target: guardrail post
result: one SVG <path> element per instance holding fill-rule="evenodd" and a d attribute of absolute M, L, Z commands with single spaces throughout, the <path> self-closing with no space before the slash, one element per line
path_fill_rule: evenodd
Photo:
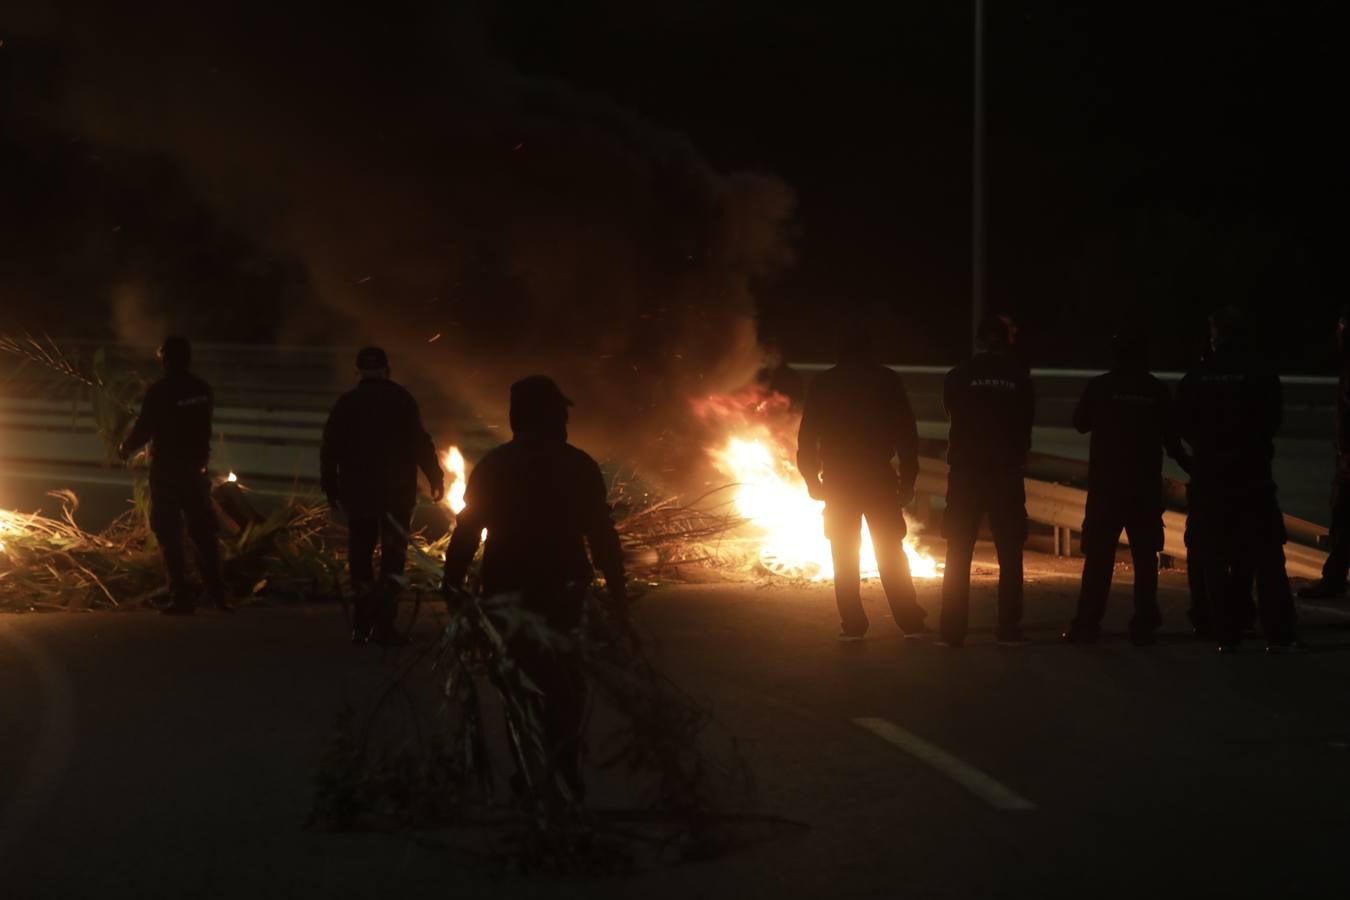
<path fill-rule="evenodd" d="M 1053 529 L 1054 552 L 1057 557 L 1072 557 L 1072 530 L 1065 526 L 1055 525 Z"/>

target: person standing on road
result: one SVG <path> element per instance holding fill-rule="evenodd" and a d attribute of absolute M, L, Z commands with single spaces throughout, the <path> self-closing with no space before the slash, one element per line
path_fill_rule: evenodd
<path fill-rule="evenodd" d="M 359 352 L 355 363 L 361 379 L 356 387 L 339 397 L 326 422 L 320 451 L 321 485 L 333 510 L 347 514 L 349 563 L 354 597 L 353 642 L 398 643 L 394 622 L 407 552 L 408 533 L 416 500 L 417 473 L 420 468 L 428 482 L 433 503 L 444 496 L 444 476 L 431 438 L 424 427 L 416 401 L 405 388 L 391 380 L 387 353 L 378 347 L 367 347 Z M 377 541 L 380 547 L 380 581 L 374 580 L 373 555 Z"/>
<path fill-rule="evenodd" d="M 902 508 L 912 500 L 918 471 L 918 440 L 916 422 L 901 375 L 875 361 L 866 329 L 850 324 L 840 339 L 838 365 L 821 374 L 810 387 L 799 430 L 797 464 L 812 498 L 824 501 L 824 531 L 831 544 L 836 599 L 841 621 L 840 641 L 861 640 L 870 625 L 860 599 L 860 550 L 862 522 L 866 521 L 880 572 L 881 583 L 896 624 L 908 638 L 925 632 L 924 611 L 919 605 L 902 541 L 908 532 Z"/>
<path fill-rule="evenodd" d="M 564 635 L 580 627 L 595 567 L 604 575 L 609 614 L 623 621 L 627 612 L 626 575 L 620 541 L 611 517 L 607 486 L 599 467 L 589 455 L 566 442 L 570 402 L 551 378 L 532 375 L 511 385 L 509 416 L 513 439 L 489 452 L 472 470 L 466 487 L 465 500 L 446 553 L 444 583 L 448 601 L 462 588 L 485 529 L 487 534 L 481 565 L 481 590 L 487 596 L 519 593 L 521 607 L 541 617 L 549 628 Z M 550 765 L 576 799 L 583 793 L 580 750 L 586 702 L 585 681 L 577 651 L 565 649 L 571 642 L 560 637 L 555 650 L 518 637 L 509 644 L 514 657 L 543 693 L 542 718 Z"/>
<path fill-rule="evenodd" d="M 1282 415 L 1280 377 L 1264 367 L 1249 349 L 1245 321 L 1240 311 L 1228 307 L 1210 315 L 1212 356 L 1185 375 L 1177 391 L 1178 428 L 1194 454 L 1189 494 L 1195 541 L 1200 554 L 1208 613 L 1205 623 L 1223 653 L 1235 651 L 1240 644 L 1251 602 L 1251 584 L 1255 581 L 1260 619 L 1270 653 L 1302 648 L 1294 633 L 1295 613 L 1283 553 L 1286 534 L 1272 471 L 1274 440 Z"/>
<path fill-rule="evenodd" d="M 165 615 L 191 615 L 196 605 L 188 590 L 183 534 L 185 529 L 194 546 L 207 599 L 220 611 L 230 611 L 221 569 L 217 522 L 211 497 L 207 465 L 209 461 L 214 397 L 211 385 L 190 372 L 191 346 L 186 338 L 175 336 L 167 337 L 158 351 L 164 375 L 147 389 L 135 426 L 118 447 L 118 456 L 125 461 L 146 444 L 150 444 L 150 526 L 160 546 L 168 582 L 170 602 L 160 610 Z"/>
<path fill-rule="evenodd" d="M 1094 642 L 1098 637 L 1110 588 L 1117 544 L 1122 530 L 1127 534 L 1135 570 L 1134 594 L 1135 612 L 1130 624 L 1130 638 L 1135 645 L 1153 644 L 1162 617 L 1157 602 L 1157 554 L 1163 549 L 1163 507 L 1162 458 L 1164 451 L 1188 471 L 1191 460 L 1177 437 L 1170 391 L 1146 370 L 1146 340 L 1141 333 L 1123 332 L 1112 338 L 1113 369 L 1089 381 L 1074 414 L 1074 426 L 1079 433 L 1090 433 L 1089 482 L 1082 542 L 1085 559 L 1076 615 L 1062 638 L 1069 642 Z"/>
<path fill-rule="evenodd" d="M 999 566 L 997 642 L 1003 646 L 1026 644 L 1021 628 L 1023 604 L 1023 548 L 1027 535 L 1024 477 L 1034 418 L 1034 392 L 1028 368 L 1013 355 L 1013 329 L 1006 317 L 991 316 L 982 321 L 976 334 L 981 351 L 949 372 L 944 383 L 944 403 L 950 423 L 947 456 L 949 471 L 943 530 L 947 545 L 940 627 L 943 646 L 962 647 L 968 630 L 970 571 L 981 519 L 987 513 L 993 534 Z"/>
<path fill-rule="evenodd" d="M 1350 306 L 1342 309 L 1336 326 L 1336 338 L 1341 364 L 1336 404 L 1336 465 L 1332 481 L 1331 504 L 1332 509 L 1328 557 L 1323 567 L 1321 579 L 1300 589 L 1297 596 L 1304 599 L 1329 599 L 1345 597 L 1348 574 L 1350 570 L 1350 350 L 1345 333 L 1350 324 Z"/>

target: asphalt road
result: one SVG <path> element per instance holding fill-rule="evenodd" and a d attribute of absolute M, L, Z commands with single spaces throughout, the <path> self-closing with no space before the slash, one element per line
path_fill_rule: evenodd
<path fill-rule="evenodd" d="M 973 638 L 960 652 L 898 638 L 874 585 L 864 588 L 874 634 L 860 645 L 839 645 L 829 589 L 720 583 L 660 589 L 643 598 L 639 624 L 657 638 L 667 670 L 741 739 L 759 782 L 756 808 L 807 823 L 808 829 L 776 832 L 709 862 L 646 865 L 631 874 L 594 880 L 504 873 L 425 834 L 319 834 L 304 829 L 316 760 L 343 702 L 368 703 L 411 652 L 349 647 L 340 610 L 330 606 L 245 607 L 237 614 L 172 621 L 145 611 L 0 616 L 0 890 L 5 898 L 462 897 L 946 897 L 1133 896 L 1342 897 L 1350 887 L 1344 848 L 1350 829 L 1350 608 L 1302 609 L 1303 633 L 1315 650 L 1293 657 L 1267 657 L 1253 641 L 1250 652 L 1222 659 L 1184 635 L 1182 576 L 1163 573 L 1167 638 L 1155 648 L 1134 649 L 1122 638 L 1128 603 L 1118 591 L 1103 644 L 1067 647 L 1052 640 L 1068 615 L 1076 587 L 1073 563 L 1031 558 L 1027 620 L 1035 644 L 1019 649 L 997 648 L 992 642 L 993 579 L 977 575 Z M 937 582 L 920 583 L 921 603 L 936 612 Z M 424 616 L 417 640 L 431 640 L 435 624 Z"/>

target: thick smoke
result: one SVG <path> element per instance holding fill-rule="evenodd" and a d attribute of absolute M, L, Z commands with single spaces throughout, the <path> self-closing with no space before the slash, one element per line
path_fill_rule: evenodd
<path fill-rule="evenodd" d="M 743 384 L 756 362 L 752 284 L 790 260 L 784 232 L 794 204 L 790 189 L 770 176 L 715 171 L 682 136 L 563 84 L 524 76 L 490 52 L 473 15 L 428 14 L 423 5 L 384 3 L 366 11 L 329 3 L 305 11 L 292 4 L 135 4 L 80 2 L 40 6 L 18 18 L 18 38 L 43 42 L 61 52 L 66 68 L 59 113 L 64 126 L 89 139 L 173 157 L 224 218 L 281 254 L 300 259 L 322 307 L 297 309 L 285 321 L 286 341 L 382 342 L 406 372 L 411 365 L 491 417 L 500 416 L 508 382 L 533 371 L 553 374 L 577 403 L 575 435 L 601 454 L 668 469 L 688 450 L 672 446 L 691 437 L 688 399 Z"/>

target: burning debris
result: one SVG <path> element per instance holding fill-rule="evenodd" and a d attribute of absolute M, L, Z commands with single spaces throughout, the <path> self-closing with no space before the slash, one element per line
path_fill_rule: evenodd
<path fill-rule="evenodd" d="M 751 548 L 758 566 L 764 571 L 785 577 L 820 582 L 833 579 L 831 549 L 823 528 L 823 502 L 810 498 L 794 463 L 795 437 L 801 414 L 792 410 L 789 398 L 754 386 L 736 394 L 711 396 L 695 404 L 695 410 L 704 421 L 717 426 L 724 436 L 719 444 L 707 450 L 716 471 L 728 478 L 736 512 L 743 522 L 741 541 Z M 921 548 L 916 536 L 920 527 L 906 516 L 909 532 L 904 544 L 913 578 L 937 578 L 940 569 L 933 556 Z M 870 534 L 863 524 L 861 570 L 862 578 L 876 578 L 879 574 Z"/>

